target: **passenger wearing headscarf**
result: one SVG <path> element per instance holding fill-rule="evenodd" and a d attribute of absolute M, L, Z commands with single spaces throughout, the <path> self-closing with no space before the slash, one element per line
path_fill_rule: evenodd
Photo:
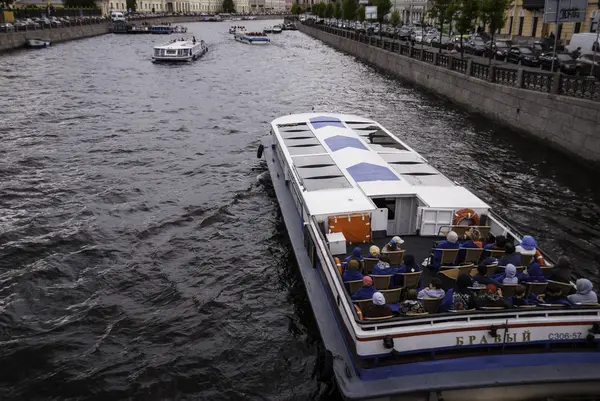
<path fill-rule="evenodd" d="M 498 264 L 500 266 L 505 266 L 509 264 L 513 264 L 515 266 L 521 266 L 521 254 L 515 251 L 515 248 L 513 244 L 508 241 L 505 246 L 505 254 L 499 259 Z"/>
<path fill-rule="evenodd" d="M 479 230 L 473 228 L 465 232 L 466 241 L 460 245 L 460 250 L 458 255 L 457 264 L 465 260 L 466 254 L 466 249 L 477 249 L 482 248 L 481 237 Z"/>
<path fill-rule="evenodd" d="M 567 297 L 570 302 L 574 304 L 585 303 L 598 303 L 598 298 L 596 292 L 593 291 L 593 285 L 590 280 L 583 278 L 576 281 L 576 288 L 577 292 Z"/>
<path fill-rule="evenodd" d="M 356 259 L 351 259 L 348 263 L 347 267 L 344 271 L 343 276 L 342 274 L 343 281 L 353 281 L 362 280 L 363 276 L 360 270 L 360 262 Z"/>
<path fill-rule="evenodd" d="M 385 245 L 381 251 L 381 253 L 393 252 L 402 250 L 403 249 L 399 246 L 405 242 L 398 236 L 394 236 L 390 241 L 389 243 Z"/>
<path fill-rule="evenodd" d="M 348 263 L 350 259 L 354 258 L 360 261 L 362 261 L 363 257 L 362 256 L 362 251 L 360 247 L 355 247 L 352 254 L 343 259 L 343 264 L 347 264 Z"/>
<path fill-rule="evenodd" d="M 373 295 L 376 291 L 373 286 L 373 282 L 372 278 L 368 276 L 364 276 L 362 280 L 363 282 L 363 287 L 353 294 L 352 297 L 353 300 L 359 300 L 372 299 Z"/>
<path fill-rule="evenodd" d="M 553 267 L 550 275 L 548 280 L 556 281 L 564 283 L 571 283 L 571 263 L 569 258 L 565 255 L 561 255 L 558 259 L 557 264 Z"/>
<path fill-rule="evenodd" d="M 385 298 L 381 292 L 375 292 L 372 297 L 373 305 L 365 311 L 363 312 L 363 316 L 367 318 L 372 318 L 393 317 L 393 312 L 391 308 L 385 303 Z"/>
<path fill-rule="evenodd" d="M 478 308 L 489 307 L 500 307 L 509 308 L 511 307 L 510 303 L 502 298 L 502 290 L 498 288 L 493 284 L 487 284 L 485 292 L 481 293 L 475 295 L 475 303 Z"/>
<path fill-rule="evenodd" d="M 527 272 L 523 274 L 519 277 L 519 282 L 542 282 L 540 283 L 547 282 L 546 276 L 544 277 L 540 263 L 534 262 L 527 268 Z"/>
<path fill-rule="evenodd" d="M 401 315 L 405 315 L 421 313 L 425 313 L 425 309 L 417 299 L 417 293 L 415 289 L 410 289 L 407 293 L 406 300 L 400 303 L 399 307 L 399 311 Z"/>
<path fill-rule="evenodd" d="M 444 311 L 457 310 L 463 310 L 474 309 L 473 295 L 471 290 L 472 282 L 470 275 L 459 275 L 454 288 L 449 289 L 446 293 L 441 304 L 440 310 Z"/>
<path fill-rule="evenodd" d="M 389 257 L 382 253 L 379 258 L 379 262 L 374 266 L 373 270 L 372 275 L 387 275 L 396 274 L 401 268 L 395 267 L 391 267 L 389 261 Z"/>
<path fill-rule="evenodd" d="M 524 236 L 520 244 L 515 248 L 516 252 L 520 253 L 522 255 L 535 255 L 536 253 L 536 242 L 534 238 L 531 236 L 528 235 Z"/>
<path fill-rule="evenodd" d="M 442 241 L 437 244 L 436 249 L 441 249 L 434 252 L 433 259 L 431 266 L 435 271 L 439 270 L 441 259 L 442 253 L 440 250 L 443 249 L 459 249 L 460 245 L 458 242 L 458 236 L 456 232 L 450 231 L 447 235 L 445 241 Z"/>
<path fill-rule="evenodd" d="M 433 277 L 430 281 L 429 286 L 423 289 L 418 293 L 417 297 L 418 299 L 429 298 L 444 298 L 446 292 L 442 288 L 442 281 L 437 277 Z"/>
<path fill-rule="evenodd" d="M 379 258 L 381 252 L 379 247 L 375 245 L 372 245 L 369 249 L 369 253 L 368 258 Z"/>
<path fill-rule="evenodd" d="M 508 264 L 505 268 L 504 275 L 504 277 L 502 281 L 503 284 L 518 284 L 519 280 L 517 276 L 517 271 L 516 267 L 512 264 Z"/>

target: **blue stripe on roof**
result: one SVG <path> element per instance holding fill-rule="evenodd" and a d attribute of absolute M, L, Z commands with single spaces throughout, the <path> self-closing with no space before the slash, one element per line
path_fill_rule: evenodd
<path fill-rule="evenodd" d="M 368 163 L 363 162 L 350 167 L 347 170 L 348 172 L 356 182 L 381 181 L 393 181 L 400 180 L 390 169 L 384 166 Z"/>
<path fill-rule="evenodd" d="M 346 127 L 343 124 L 339 119 L 331 117 L 323 116 L 317 116 L 319 117 L 314 117 L 309 120 L 315 129 L 324 128 L 322 127 L 330 126 L 344 128 Z"/>
<path fill-rule="evenodd" d="M 324 142 L 328 145 L 332 152 L 349 147 L 364 150 L 368 150 L 364 144 L 360 140 L 356 138 L 338 135 L 325 139 Z"/>

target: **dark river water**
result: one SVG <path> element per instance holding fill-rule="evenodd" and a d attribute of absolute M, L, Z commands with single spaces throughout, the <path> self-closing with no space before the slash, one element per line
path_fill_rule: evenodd
<path fill-rule="evenodd" d="M 194 64 L 171 66 L 150 63 L 151 46 L 166 40 L 166 36 L 105 36 L 61 44 L 39 51 L 17 51 L 0 57 L 0 400 L 312 400 L 317 385 L 311 378 L 318 335 L 274 197 L 256 179 L 267 167 L 255 157 L 259 138 L 268 132 L 270 120 L 285 114 L 314 110 L 355 113 L 373 118 L 397 134 L 450 177 L 468 186 L 523 232 L 534 234 L 543 248 L 556 255 L 567 252 L 576 263 L 579 275 L 588 275 L 598 284 L 600 232 L 598 228 L 600 193 L 595 174 L 559 154 L 378 71 L 295 31 L 275 36 L 270 46 L 255 47 L 235 42 L 227 32 L 230 23 L 192 23 L 188 30 L 211 45 L 207 56 Z M 274 22 L 245 22 L 249 28 L 258 28 Z"/>

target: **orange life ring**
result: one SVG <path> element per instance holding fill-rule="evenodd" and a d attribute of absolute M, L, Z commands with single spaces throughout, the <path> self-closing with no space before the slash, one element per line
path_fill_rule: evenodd
<path fill-rule="evenodd" d="M 343 273 L 343 270 L 340 259 L 337 257 L 335 257 L 334 259 L 334 263 L 335 262 L 339 272 L 342 276 Z"/>
<path fill-rule="evenodd" d="M 474 210 L 467 208 L 459 210 L 455 214 L 455 216 L 453 220 L 453 225 L 458 225 L 464 220 L 471 220 L 472 222 L 471 226 L 472 225 L 478 226 L 480 222 L 480 219 L 478 215 Z"/>
<path fill-rule="evenodd" d="M 356 312 L 358 316 L 359 320 L 363 320 L 363 317 L 362 312 L 359 306 L 355 305 L 354 304 Z"/>
<path fill-rule="evenodd" d="M 545 260 L 544 260 L 543 256 L 540 251 L 536 249 L 536 252 L 534 257 L 536 262 L 542 267 L 546 266 Z"/>

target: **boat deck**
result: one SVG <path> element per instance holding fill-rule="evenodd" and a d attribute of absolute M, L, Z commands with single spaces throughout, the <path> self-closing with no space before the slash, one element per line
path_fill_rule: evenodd
<path fill-rule="evenodd" d="M 443 240 L 443 237 L 431 236 L 400 236 L 405 241 L 401 246 L 404 251 L 405 249 L 405 254 L 411 254 L 415 256 L 415 261 L 420 265 L 430 254 L 435 242 Z M 368 255 L 370 246 L 376 245 L 381 249 L 392 239 L 391 235 L 379 238 L 374 238 L 370 243 L 352 244 L 346 246 L 346 255 L 350 255 L 356 246 L 361 248 L 363 257 Z"/>

